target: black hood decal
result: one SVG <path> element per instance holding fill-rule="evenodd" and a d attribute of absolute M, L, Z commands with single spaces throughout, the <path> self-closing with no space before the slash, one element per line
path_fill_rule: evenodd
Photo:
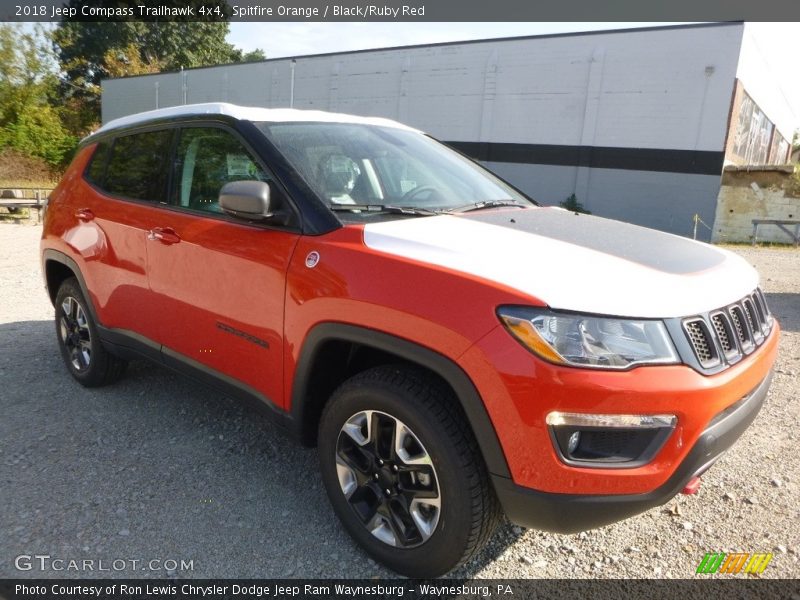
<path fill-rule="evenodd" d="M 716 267 L 726 260 L 724 254 L 711 246 L 702 244 L 677 236 L 622 222 L 563 210 L 542 208 L 525 209 L 502 209 L 477 211 L 465 214 L 460 217 L 497 226 L 507 227 L 597 251 L 667 273 L 682 275 L 695 273 Z"/>

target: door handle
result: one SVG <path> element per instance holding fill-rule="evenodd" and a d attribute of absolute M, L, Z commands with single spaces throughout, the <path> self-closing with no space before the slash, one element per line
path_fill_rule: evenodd
<path fill-rule="evenodd" d="M 92 221 L 95 217 L 94 213 L 88 208 L 80 208 L 75 211 L 74 216 L 78 219 L 82 221 Z"/>
<path fill-rule="evenodd" d="M 158 241 L 164 244 L 169 245 L 175 244 L 181 241 L 181 239 L 172 228 L 165 228 L 157 227 L 147 231 L 147 239 L 153 241 Z"/>

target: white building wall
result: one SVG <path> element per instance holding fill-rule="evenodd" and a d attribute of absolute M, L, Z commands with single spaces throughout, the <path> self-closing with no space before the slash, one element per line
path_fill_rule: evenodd
<path fill-rule="evenodd" d="M 743 25 L 560 36 L 446 45 L 298 58 L 295 69 L 295 106 L 386 117 L 400 120 L 446 140 L 509 142 L 649 148 L 721 150 L 726 131 L 727 111 L 731 98 Z M 263 62 L 198 69 L 177 73 L 103 81 L 103 121 L 154 108 L 154 81 L 160 81 L 161 107 L 182 103 L 181 84 L 186 76 L 188 102 L 223 101 L 269 107 L 289 105 L 290 58 Z"/>
<path fill-rule="evenodd" d="M 445 141 L 578 147 L 723 152 L 743 28 L 741 24 L 541 37 L 383 50 L 296 58 L 293 106 L 397 119 Z M 641 171 L 624 174 L 625 169 L 600 169 L 574 165 L 506 164 L 503 168 L 496 161 L 491 164 L 523 190 L 552 204 L 573 193 L 593 212 L 682 233 L 696 211 L 707 221 L 713 221 L 719 173 L 685 177 L 685 173 L 655 173 L 652 186 L 628 183 L 641 180 Z M 159 82 L 159 106 L 183 103 L 182 88 L 185 81 L 187 102 L 227 101 L 245 105 L 287 107 L 290 99 L 291 59 L 278 59 L 265 62 L 200 69 L 179 73 L 103 81 L 103 121 L 154 108 L 154 83 Z M 705 178 L 698 194 L 694 180 Z M 691 207 L 685 206 L 687 197 L 698 201 Z M 686 209 L 675 215 L 676 202 Z"/>

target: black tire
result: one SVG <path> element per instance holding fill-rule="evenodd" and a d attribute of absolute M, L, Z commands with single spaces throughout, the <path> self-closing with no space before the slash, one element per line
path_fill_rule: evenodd
<path fill-rule="evenodd" d="M 101 343 L 96 326 L 88 308 L 88 304 L 75 278 L 68 278 L 59 287 L 55 302 L 55 325 L 58 344 L 67 369 L 76 380 L 86 387 L 97 387 L 116 382 L 122 375 L 127 365 L 126 361 L 108 352 Z"/>
<path fill-rule="evenodd" d="M 435 377 L 413 367 L 400 365 L 377 367 L 358 374 L 341 385 L 326 404 L 319 426 L 319 448 L 322 478 L 333 507 L 348 532 L 368 554 L 396 572 L 414 578 L 438 577 L 462 565 L 484 545 L 496 527 L 501 513 L 475 438 L 451 391 Z M 360 432 L 367 432 L 376 440 L 383 434 L 396 441 L 399 430 L 412 448 L 406 455 L 424 456 L 433 466 L 433 476 L 407 474 L 411 479 L 395 480 L 399 491 L 393 492 L 385 471 L 394 459 L 401 471 L 428 468 L 404 463 L 396 451 L 384 462 L 377 461 L 359 470 L 344 466 L 343 484 L 337 469 L 337 457 L 341 465 L 357 463 L 374 442 L 356 442 L 342 428 L 364 422 Z M 417 528 L 409 511 L 404 512 L 420 481 L 429 483 L 428 494 L 438 494 L 439 510 L 422 505 L 430 521 Z M 381 539 L 367 528 L 367 520 L 375 530 L 375 518 L 385 521 L 379 528 L 389 531 L 394 544 Z M 374 501 L 381 505 L 377 513 L 402 516 L 390 520 L 373 515 L 371 522 L 369 504 Z M 393 433 L 384 433 L 391 428 L 392 418 L 396 426 Z M 386 457 L 384 450 L 376 450 L 376 456 Z M 380 499 L 378 492 L 385 487 L 387 493 Z M 373 424 L 371 430 L 365 429 L 368 418 Z M 374 484 L 369 478 L 372 469 L 376 480 Z M 425 524 L 431 531 L 424 538 Z M 376 429 L 383 433 L 372 436 Z M 389 506 L 397 508 L 386 513 Z"/>

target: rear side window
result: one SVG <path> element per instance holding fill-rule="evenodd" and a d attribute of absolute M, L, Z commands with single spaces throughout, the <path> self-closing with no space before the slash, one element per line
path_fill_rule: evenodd
<path fill-rule="evenodd" d="M 105 170 L 110 149 L 110 143 L 107 141 L 102 141 L 97 146 L 95 150 L 90 163 L 86 171 L 86 179 L 92 183 L 102 188 L 104 183 Z"/>
<path fill-rule="evenodd" d="M 106 171 L 105 181 L 102 187 L 110 194 L 134 199 L 158 202 L 166 202 L 166 192 L 169 154 L 173 130 L 158 131 L 142 133 L 118 137 L 114 142 Z"/>

